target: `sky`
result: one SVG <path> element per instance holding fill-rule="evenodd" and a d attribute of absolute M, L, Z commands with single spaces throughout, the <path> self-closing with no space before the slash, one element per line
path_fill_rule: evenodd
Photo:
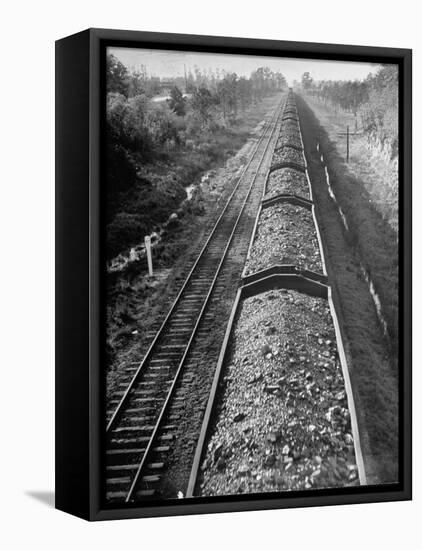
<path fill-rule="evenodd" d="M 249 76 L 252 71 L 262 66 L 268 66 L 271 70 L 281 72 L 287 80 L 289 85 L 292 85 L 294 80 L 300 81 L 302 74 L 308 70 L 314 80 L 345 80 L 364 79 L 370 72 L 375 73 L 379 65 L 368 63 L 333 61 L 256 56 L 203 53 L 162 50 L 154 50 L 135 48 L 108 48 L 108 53 L 113 53 L 128 69 L 139 69 L 143 64 L 146 68 L 149 76 L 168 77 L 183 76 L 185 64 L 187 72 L 196 65 L 202 70 L 218 69 L 236 73 L 240 76 Z"/>

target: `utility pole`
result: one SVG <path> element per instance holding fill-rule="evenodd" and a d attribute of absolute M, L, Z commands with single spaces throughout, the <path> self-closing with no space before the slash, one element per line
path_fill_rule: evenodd
<path fill-rule="evenodd" d="M 347 126 L 346 137 L 346 147 L 347 151 L 346 158 L 346 162 L 349 163 L 349 126 Z"/>

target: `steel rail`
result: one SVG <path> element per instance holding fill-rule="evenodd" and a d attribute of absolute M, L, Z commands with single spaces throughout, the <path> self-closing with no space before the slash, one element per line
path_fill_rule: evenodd
<path fill-rule="evenodd" d="M 171 400 L 178 381 L 188 355 L 207 306 L 213 292 L 221 270 L 231 245 L 237 228 L 259 173 L 259 171 L 266 156 L 271 140 L 276 128 L 281 108 L 281 102 L 271 120 L 266 127 L 259 144 L 260 145 L 267 134 L 267 130 L 271 129 L 269 139 L 261 156 L 258 166 L 250 184 L 240 210 L 228 239 L 218 266 L 196 321 L 190 337 L 178 366 L 171 386 L 167 394 L 167 396 L 148 442 L 147 446 L 143 454 L 130 488 L 125 500 L 127 503 L 131 501 L 139 479 L 152 447 L 154 445 L 156 436 L 161 427 L 161 423 L 167 412 L 168 406 Z M 257 151 L 257 148 L 252 155 L 254 159 Z M 248 163 L 248 167 L 252 160 Z"/>
<path fill-rule="evenodd" d="M 326 298 L 328 302 L 336 336 L 336 342 L 342 370 L 350 415 L 356 462 L 358 469 L 359 481 L 362 486 L 367 484 L 365 468 L 361 447 L 357 417 L 349 371 L 340 325 L 332 296 L 332 290 L 327 280 L 323 247 L 318 224 L 315 214 L 315 207 L 312 202 L 312 210 L 315 228 L 318 239 L 323 268 L 323 280 L 317 281 L 322 278 L 318 273 L 306 272 L 312 276 L 312 284 L 326 288 L 327 294 Z M 219 382 L 225 361 L 229 343 L 232 335 L 233 325 L 246 286 L 239 287 L 226 330 L 223 343 L 221 347 L 216 369 L 197 445 L 191 470 L 186 497 L 190 498 L 194 497 L 200 463 L 204 452 L 204 448 L 215 404 Z M 299 134 L 302 145 L 302 154 L 306 165 L 306 158 L 304 149 L 300 119 L 298 119 Z M 309 186 L 312 200 L 312 189 L 307 167 L 305 171 Z M 260 213 L 260 207 L 255 223 L 256 227 Z M 252 235 L 249 250 L 252 246 L 254 235 Z M 302 271 L 294 266 L 289 266 L 295 270 Z M 286 101 L 286 106 L 289 100 L 289 96 Z M 258 274 L 254 272 L 253 277 Z M 288 266 L 279 266 L 284 268 Z"/>
<path fill-rule="evenodd" d="M 242 294 L 243 290 L 243 284 L 238 290 L 234 301 L 229 320 L 227 325 L 216 368 L 200 432 L 188 483 L 186 498 L 190 498 L 194 496 L 195 487 L 200 463 L 214 405 L 224 360 L 232 331 L 232 328 Z M 260 206 L 256 216 L 243 271 L 241 276 L 243 281 L 245 277 L 246 267 L 246 263 L 250 255 L 262 209 L 262 202 L 265 196 L 269 176 L 271 172 L 270 167 L 266 175 Z M 283 113 L 291 107 L 288 105 L 289 99 L 287 95 L 281 115 L 280 135 L 276 138 L 279 139 L 282 131 L 282 123 Z M 276 144 L 274 151 L 278 148 Z"/>
<path fill-rule="evenodd" d="M 106 428 L 106 433 L 110 431 L 113 427 L 122 410 L 124 404 L 143 369 L 145 364 L 149 359 L 170 318 L 178 303 L 196 268 L 199 262 L 202 258 L 209 244 L 241 183 L 244 176 L 254 159 L 259 147 L 266 135 L 268 129 L 272 123 L 273 117 L 270 122 L 266 122 L 264 129 L 261 136 L 256 144 L 249 160 L 242 170 L 238 177 L 238 181 L 229 197 L 212 230 L 202 248 L 194 264 L 186 278 L 181 288 L 165 318 L 155 336 L 132 379 L 115 409 Z M 276 111 L 278 116 L 280 109 L 280 105 Z"/>

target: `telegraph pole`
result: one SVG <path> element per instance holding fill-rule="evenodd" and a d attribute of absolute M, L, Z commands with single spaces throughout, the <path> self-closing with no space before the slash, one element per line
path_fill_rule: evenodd
<path fill-rule="evenodd" d="M 349 163 L 349 126 L 347 126 L 346 137 L 346 147 L 347 151 L 346 158 L 347 163 Z"/>

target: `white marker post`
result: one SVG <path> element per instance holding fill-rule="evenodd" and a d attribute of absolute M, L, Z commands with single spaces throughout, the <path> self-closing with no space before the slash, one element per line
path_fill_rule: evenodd
<path fill-rule="evenodd" d="M 153 276 L 152 256 L 151 249 L 151 237 L 149 236 L 145 236 L 145 245 L 147 256 L 149 275 Z"/>

